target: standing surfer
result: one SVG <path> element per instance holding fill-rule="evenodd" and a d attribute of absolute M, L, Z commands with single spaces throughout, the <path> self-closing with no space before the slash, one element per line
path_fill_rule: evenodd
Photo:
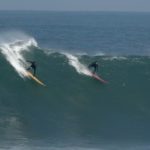
<path fill-rule="evenodd" d="M 31 64 L 29 68 L 26 69 L 28 70 L 32 69 L 34 71 L 33 75 L 35 76 L 36 72 L 36 62 L 34 61 L 26 61 L 29 62 Z"/>
<path fill-rule="evenodd" d="M 98 63 L 99 62 L 95 61 L 93 62 L 90 64 L 89 64 L 88 68 L 93 68 L 93 72 L 91 73 L 95 74 L 98 70 Z"/>

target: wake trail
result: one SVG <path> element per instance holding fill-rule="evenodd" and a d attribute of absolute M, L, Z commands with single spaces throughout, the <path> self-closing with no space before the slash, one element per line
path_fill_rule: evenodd
<path fill-rule="evenodd" d="M 81 74 L 88 76 L 92 76 L 92 74 L 87 67 L 88 66 L 86 66 L 79 61 L 78 57 L 68 53 L 62 53 L 68 58 L 69 62 L 69 65 L 73 66 L 78 73 Z"/>

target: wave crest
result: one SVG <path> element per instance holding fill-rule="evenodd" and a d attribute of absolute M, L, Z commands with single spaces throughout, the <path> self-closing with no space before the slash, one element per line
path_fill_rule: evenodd
<path fill-rule="evenodd" d="M 23 33 L 16 33 L 12 32 L 14 33 L 10 33 L 8 37 L 8 33 L 4 34 L 3 33 L 1 38 L 0 36 L 0 47 L 1 53 L 5 56 L 6 60 L 10 63 L 20 76 L 23 78 L 27 75 L 26 72 L 25 65 L 26 67 L 26 62 L 24 57 L 23 54 L 24 51 L 28 51 L 32 50 L 28 47 L 34 46 L 37 47 L 38 45 L 35 39 Z"/>

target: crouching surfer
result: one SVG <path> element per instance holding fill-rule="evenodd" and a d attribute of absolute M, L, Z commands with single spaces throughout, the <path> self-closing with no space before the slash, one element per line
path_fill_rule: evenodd
<path fill-rule="evenodd" d="M 37 66 L 35 61 L 29 61 L 27 59 L 27 63 L 28 62 L 31 64 L 27 69 L 27 70 L 31 70 L 32 68 L 33 72 L 34 77 L 36 74 L 36 70 Z"/>

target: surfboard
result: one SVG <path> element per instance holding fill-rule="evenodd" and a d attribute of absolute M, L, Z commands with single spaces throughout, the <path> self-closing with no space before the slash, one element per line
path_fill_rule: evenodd
<path fill-rule="evenodd" d="M 43 82 L 38 79 L 37 77 L 33 76 L 31 72 L 27 71 L 27 76 L 35 81 L 39 84 L 43 86 L 46 86 Z"/>
<path fill-rule="evenodd" d="M 99 76 L 97 74 L 93 74 L 92 72 L 92 77 L 100 81 L 101 82 L 106 84 L 107 83 L 109 82 L 103 79 Z"/>

